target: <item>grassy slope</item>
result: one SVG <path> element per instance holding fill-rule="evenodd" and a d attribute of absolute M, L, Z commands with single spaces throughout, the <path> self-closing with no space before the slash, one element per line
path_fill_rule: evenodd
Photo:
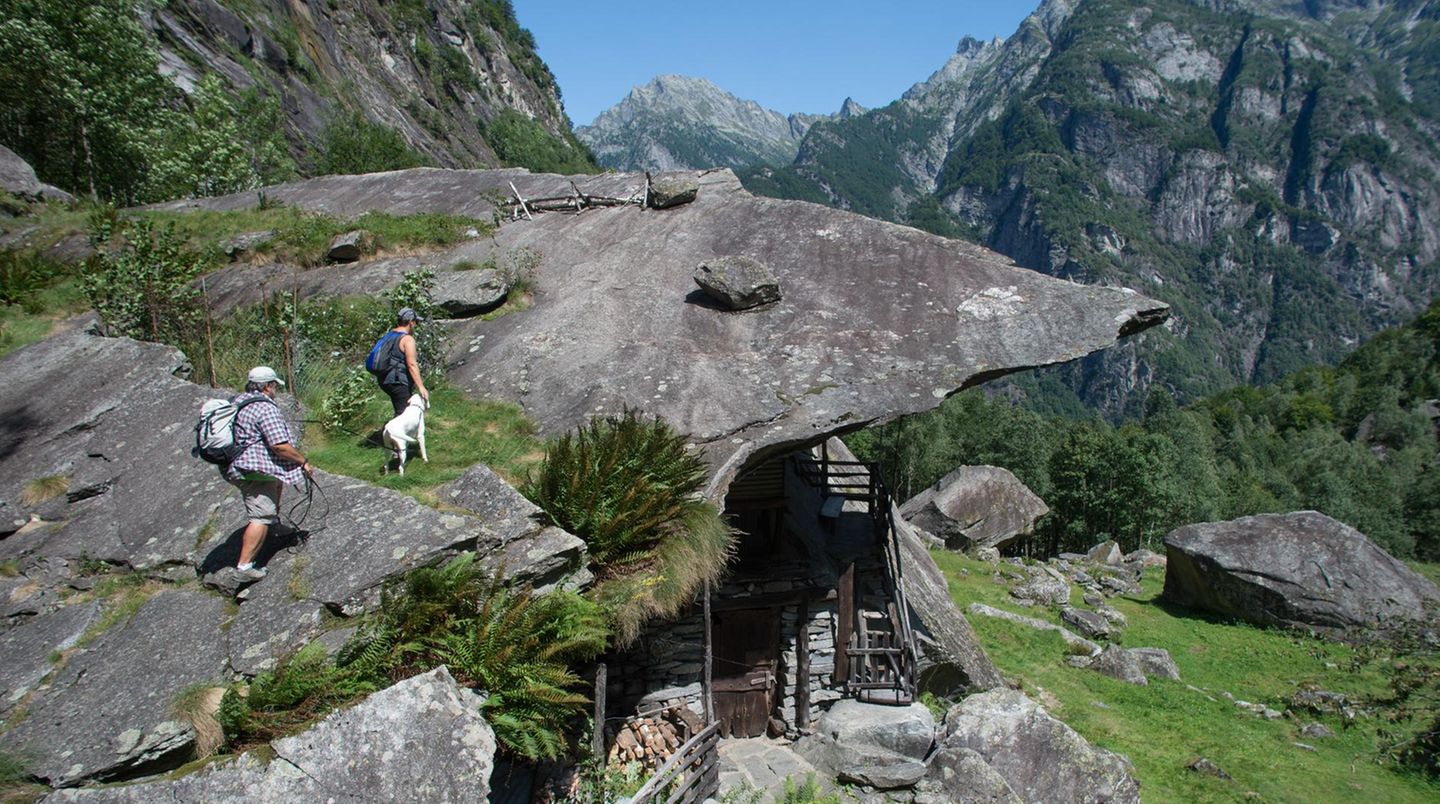
<path fill-rule="evenodd" d="M 1330 739 L 1308 739 L 1297 736 L 1306 721 L 1266 720 L 1235 707 L 1219 693 L 1284 710 L 1283 699 L 1304 683 L 1352 695 L 1379 689 L 1378 675 L 1349 672 L 1351 652 L 1347 647 L 1285 632 L 1212 620 L 1158 602 L 1164 572 L 1152 571 L 1145 576 L 1142 594 L 1112 599 L 1111 603 L 1129 618 L 1121 639 L 1127 647 L 1165 647 L 1178 664 L 1183 682 L 1154 680 L 1146 687 L 1131 686 L 1098 673 L 1065 666 L 1066 649 L 1057 635 L 986 617 L 969 617 L 990 656 L 1007 677 L 1092 742 L 1131 758 L 1146 801 L 1242 801 L 1252 790 L 1265 801 L 1434 801 L 1440 798 L 1440 787 L 1376 764 L 1372 724 L 1365 720 L 1347 731 L 1336 718 L 1321 719 L 1337 733 Z M 993 566 L 939 550 L 934 556 L 950 583 L 951 594 L 962 607 L 976 601 L 1059 622 L 1051 611 L 1016 606 L 1005 585 L 992 579 Z M 1184 766 L 1200 755 L 1210 759 L 1234 778 L 1227 781 L 1190 772 Z M 1313 753 L 1294 746 L 1297 741 L 1315 746 Z"/>

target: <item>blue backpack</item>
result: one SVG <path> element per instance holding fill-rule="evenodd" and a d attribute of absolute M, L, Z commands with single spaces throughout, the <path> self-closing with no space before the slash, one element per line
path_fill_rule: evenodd
<path fill-rule="evenodd" d="M 393 352 L 400 338 L 404 333 L 391 330 L 386 333 L 374 344 L 369 352 L 365 361 L 365 369 L 381 381 L 389 371 Z"/>

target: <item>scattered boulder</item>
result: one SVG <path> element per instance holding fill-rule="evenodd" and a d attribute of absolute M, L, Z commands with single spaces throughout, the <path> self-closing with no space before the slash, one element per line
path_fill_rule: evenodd
<path fill-rule="evenodd" d="M 220 247 L 222 251 L 227 257 L 232 262 L 244 259 L 254 254 L 257 248 L 273 239 L 275 235 L 274 230 L 266 230 L 238 234 L 221 242 Z"/>
<path fill-rule="evenodd" d="M 1106 620 L 1112 628 L 1123 629 L 1128 624 L 1128 620 L 1124 614 L 1118 610 L 1108 605 L 1101 604 L 1095 605 L 1095 612 Z"/>
<path fill-rule="evenodd" d="M 327 261 L 341 263 L 356 262 L 370 248 L 371 242 L 370 233 L 364 230 L 353 230 L 338 235 L 333 239 L 326 253 Z"/>
<path fill-rule="evenodd" d="M 1118 566 L 1123 563 L 1124 557 L 1117 542 L 1109 540 L 1093 546 L 1085 555 L 1088 559 L 1097 563 L 1113 566 Z"/>
<path fill-rule="evenodd" d="M 276 740 L 269 746 L 274 758 L 263 759 L 258 752 L 245 754 L 233 762 L 213 764 L 196 773 L 175 779 L 126 786 L 58 791 L 46 801 L 123 802 L 196 801 L 236 804 L 253 801 L 416 800 L 443 802 L 473 802 L 487 799 L 496 743 L 493 731 L 480 712 L 480 696 L 458 685 L 443 666 L 373 694 L 353 707 L 334 713 L 299 735 Z"/>
<path fill-rule="evenodd" d="M 997 565 L 1000 561 L 1000 553 L 998 549 L 993 547 L 981 547 L 976 550 L 975 556 L 978 560 Z"/>
<path fill-rule="evenodd" d="M 32 167 L 21 157 L 10 149 L 0 145 L 0 191 L 27 200 L 37 200 L 42 192 L 42 187 Z"/>
<path fill-rule="evenodd" d="M 1063 605 L 1069 602 L 1070 594 L 1070 587 L 1065 581 L 1048 575 L 1035 575 L 1010 590 L 1011 596 L 1021 600 L 1029 600 L 1042 605 Z"/>
<path fill-rule="evenodd" d="M 1094 746 L 1018 691 L 1002 687 L 969 697 L 950 709 L 945 718 L 940 750 L 970 749 L 1003 779 L 1008 786 L 1022 801 L 1075 801 L 1140 802 L 1139 783 L 1127 758 Z"/>
<path fill-rule="evenodd" d="M 708 260 L 697 267 L 693 274 L 693 280 L 708 296 L 726 309 L 738 311 L 776 302 L 782 299 L 778 281 L 768 267 L 760 261 L 744 256 L 727 256 Z"/>
<path fill-rule="evenodd" d="M 1129 568 L 1140 570 L 1157 567 L 1164 568 L 1167 562 L 1165 556 L 1146 549 L 1139 549 L 1124 556 L 1124 565 Z"/>
<path fill-rule="evenodd" d="M 796 751 L 818 767 L 826 769 L 841 780 L 886 789 L 911 786 L 926 774 L 925 760 L 934 742 L 935 734 L 934 718 L 925 706 L 917 703 L 904 707 L 870 704 L 851 699 L 843 699 L 835 703 L 816 723 L 816 732 L 796 742 Z"/>
<path fill-rule="evenodd" d="M 1179 669 L 1167 650 L 1160 648 L 1144 647 L 1126 649 L 1138 659 L 1142 668 L 1147 676 L 1164 678 L 1175 681 L 1181 679 Z"/>
<path fill-rule="evenodd" d="M 933 485 L 906 501 L 900 508 L 901 516 L 943 540 L 949 548 L 967 550 L 979 547 L 1002 548 L 1031 533 L 1035 522 L 1049 511 L 1045 503 L 1006 469 L 990 466 L 962 466 L 950 472 Z"/>
<path fill-rule="evenodd" d="M 1102 650 L 1098 644 L 1079 636 L 1065 628 L 1047 621 L 1023 616 L 999 609 L 974 601 L 966 608 L 969 613 L 1001 619 L 1029 626 L 1038 630 L 1048 630 L 1058 632 L 1069 648 L 1082 651 L 1091 656 L 1098 654 Z"/>
<path fill-rule="evenodd" d="M 1140 685 L 1148 685 L 1148 680 L 1138 657 L 1122 647 L 1109 645 L 1090 663 L 1090 668 L 1101 673 L 1131 684 Z"/>
<path fill-rule="evenodd" d="M 505 300 L 513 284 L 502 272 L 494 268 L 479 268 L 474 270 L 444 271 L 436 274 L 433 297 L 437 305 L 451 318 L 462 318 L 477 315 L 492 309 Z"/>
<path fill-rule="evenodd" d="M 1061 608 L 1060 616 L 1062 621 L 1084 636 L 1091 639 L 1101 639 L 1108 638 L 1112 632 L 1111 623 L 1104 617 L 1097 613 L 1069 606 Z"/>
<path fill-rule="evenodd" d="M 681 171 L 673 171 L 658 174 L 650 178 L 648 200 L 649 206 L 654 209 L 665 209 L 691 203 L 698 197 L 699 182 L 694 174 Z"/>
<path fill-rule="evenodd" d="M 1376 546 L 1362 533 L 1319 512 L 1305 511 L 1282 515 L 1268 514 L 1180 527 L 1165 537 L 1168 559 L 1163 597 L 1186 607 L 1211 611 L 1261 624 L 1320 630 L 1343 636 L 1363 628 L 1421 616 L 1427 601 L 1440 601 L 1440 589 Z"/>
<path fill-rule="evenodd" d="M 1300 735 L 1310 739 L 1323 739 L 1335 736 L 1334 733 L 1328 726 L 1318 722 L 1312 722 L 1301 728 Z"/>
<path fill-rule="evenodd" d="M 1198 757 L 1186 765 L 1187 769 L 1198 774 L 1212 776 L 1225 780 L 1230 780 L 1232 777 L 1212 761 L 1204 757 Z"/>

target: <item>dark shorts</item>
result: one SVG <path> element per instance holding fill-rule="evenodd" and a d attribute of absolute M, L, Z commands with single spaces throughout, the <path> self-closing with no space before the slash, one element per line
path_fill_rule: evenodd
<path fill-rule="evenodd" d="M 382 384 L 381 388 L 390 398 L 394 411 L 394 415 L 398 415 L 404 411 L 408 404 L 410 398 L 414 393 L 412 385 L 406 384 L 401 385 L 387 384 Z"/>

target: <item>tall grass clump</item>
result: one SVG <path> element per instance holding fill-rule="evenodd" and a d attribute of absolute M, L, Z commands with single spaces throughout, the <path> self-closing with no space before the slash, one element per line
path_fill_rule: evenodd
<path fill-rule="evenodd" d="M 400 680 L 445 665 L 458 682 L 487 693 L 483 707 L 501 745 L 514 755 L 528 760 L 555 759 L 567 752 L 566 728 L 585 711 L 584 683 L 571 664 L 590 660 L 604 648 L 608 636 L 599 607 L 570 592 L 537 595 L 527 588 L 506 588 L 498 577 L 476 565 L 473 554 L 464 554 L 439 567 L 418 568 L 383 590 L 381 605 L 332 661 L 316 646 L 309 646 L 275 669 L 254 679 L 245 695 L 232 689 L 222 701 L 219 719 L 232 739 L 240 742 L 265 740 L 294 731 L 335 707 Z"/>
<path fill-rule="evenodd" d="M 706 481 L 706 469 L 700 458 L 686 449 L 685 440 L 658 418 L 648 418 L 628 408 L 622 414 L 595 418 L 572 434 L 561 436 L 550 448 L 543 463 L 521 490 L 558 525 L 586 541 L 592 558 L 600 567 L 614 567 L 650 558 L 661 541 L 683 524 L 686 515 L 697 505 L 696 496 Z"/>
<path fill-rule="evenodd" d="M 698 497 L 708 475 L 701 457 L 687 449 L 684 439 L 662 421 L 629 409 L 620 414 L 598 418 L 553 443 L 540 467 L 525 482 L 521 490 L 559 526 L 586 540 L 593 563 L 601 570 L 602 580 L 592 594 L 610 615 L 619 643 L 631 643 L 648 617 L 674 615 L 693 598 L 706 579 L 717 578 L 726 566 L 733 544 L 732 533 L 714 506 Z"/>

